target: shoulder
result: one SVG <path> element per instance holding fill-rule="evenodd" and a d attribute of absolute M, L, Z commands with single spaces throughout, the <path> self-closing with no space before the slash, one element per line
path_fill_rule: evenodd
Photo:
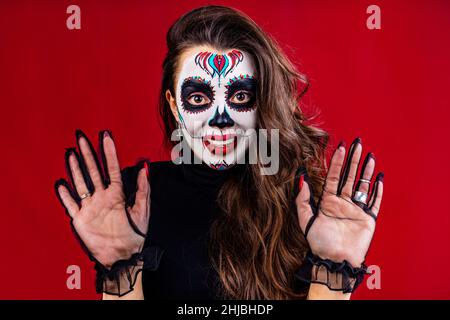
<path fill-rule="evenodd" d="M 149 174 L 151 183 L 170 180 L 175 179 L 180 176 L 180 166 L 175 164 L 171 161 L 158 161 L 154 162 L 149 162 Z M 143 166 L 145 161 L 143 160 L 132 166 L 126 167 L 121 171 L 123 184 L 133 189 L 136 184 L 138 174 L 140 170 Z"/>
<path fill-rule="evenodd" d="M 149 169 L 150 173 L 150 177 L 153 178 L 153 177 L 158 178 L 162 176 L 167 176 L 174 175 L 178 174 L 180 167 L 180 166 L 175 164 L 171 161 L 158 161 L 156 162 L 151 162 L 150 165 Z"/>
<path fill-rule="evenodd" d="M 174 181 L 179 177 L 180 173 L 180 168 L 175 164 L 171 161 L 158 161 L 156 162 L 149 162 L 149 178 L 151 186 L 155 184 L 161 186 L 170 181 Z M 126 197 L 133 203 L 134 195 L 137 189 L 137 179 L 139 172 L 143 167 L 145 160 L 143 160 L 132 166 L 126 167 L 120 171 L 121 172 L 123 187 Z"/>
<path fill-rule="evenodd" d="M 171 161 L 159 161 L 151 162 L 147 160 L 141 160 L 139 162 L 132 166 L 126 167 L 122 169 L 122 175 L 128 176 L 127 175 L 137 174 L 142 167 L 145 161 L 149 164 L 150 171 L 153 170 L 157 172 L 171 170 L 176 169 L 174 168 L 179 167 Z"/>

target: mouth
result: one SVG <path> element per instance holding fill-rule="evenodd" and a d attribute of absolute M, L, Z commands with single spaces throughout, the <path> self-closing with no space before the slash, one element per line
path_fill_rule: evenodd
<path fill-rule="evenodd" d="M 235 149 L 237 142 L 237 134 L 227 134 L 219 135 L 215 134 L 213 135 L 206 135 L 202 137 L 203 144 L 212 154 L 217 155 L 225 155 Z"/>

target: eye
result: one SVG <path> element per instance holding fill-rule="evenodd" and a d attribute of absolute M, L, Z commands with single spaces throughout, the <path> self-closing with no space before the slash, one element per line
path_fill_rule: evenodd
<path fill-rule="evenodd" d="M 211 101 L 205 94 L 201 93 L 194 93 L 190 95 L 187 100 L 191 105 L 196 106 L 202 106 L 211 103 Z"/>
<path fill-rule="evenodd" d="M 235 93 L 230 100 L 231 103 L 238 104 L 243 104 L 247 103 L 251 100 L 252 96 L 252 95 L 250 92 L 242 90 Z"/>

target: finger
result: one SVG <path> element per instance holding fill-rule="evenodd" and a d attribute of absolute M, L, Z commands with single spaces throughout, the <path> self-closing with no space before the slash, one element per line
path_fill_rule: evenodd
<path fill-rule="evenodd" d="M 74 199 L 70 190 L 70 188 L 68 184 L 65 180 L 61 179 L 55 183 L 55 188 L 56 194 L 59 200 L 66 210 L 67 214 L 72 218 L 74 218 L 79 212 L 79 207 L 77 203 Z"/>
<path fill-rule="evenodd" d="M 80 196 L 89 192 L 90 192 L 86 184 L 82 170 L 80 166 L 79 156 L 75 149 L 71 148 L 66 151 L 65 160 L 66 158 L 66 168 L 72 184 L 74 187 L 77 195 Z"/>
<path fill-rule="evenodd" d="M 148 162 L 144 161 L 141 169 L 138 174 L 137 183 L 137 188 L 134 206 L 128 211 L 130 214 L 130 223 L 133 228 L 135 232 L 145 238 L 147 233 L 150 213 L 150 198 L 149 173 Z"/>
<path fill-rule="evenodd" d="M 300 226 L 305 235 L 307 234 L 309 228 L 308 227 L 309 224 L 314 215 L 312 210 L 311 201 L 311 194 L 309 184 L 305 180 L 305 175 L 301 175 L 299 182 L 299 187 L 300 191 L 296 199 L 297 213 Z"/>
<path fill-rule="evenodd" d="M 375 168 L 375 158 L 372 152 L 368 153 L 363 163 L 360 175 L 360 179 L 358 181 L 356 185 L 356 191 L 359 191 L 364 193 L 369 194 L 370 188 L 371 179 L 372 179 Z"/>
<path fill-rule="evenodd" d="M 149 211 L 145 209 L 147 209 L 149 200 L 150 188 L 148 180 L 148 165 L 145 161 L 143 167 L 139 172 L 137 180 L 137 190 L 136 194 L 135 203 L 133 207 L 133 212 L 140 212 Z"/>
<path fill-rule="evenodd" d="M 105 179 L 110 183 L 117 183 L 122 184 L 120 168 L 116 150 L 115 145 L 110 132 L 108 131 L 103 131 L 100 139 L 101 143 L 100 148 L 101 148 L 102 158 L 103 163 L 105 172 Z"/>
<path fill-rule="evenodd" d="M 98 160 L 96 155 L 90 142 L 86 136 L 81 130 L 77 130 L 76 133 L 78 146 L 81 153 L 82 159 L 84 162 L 94 189 L 99 190 L 104 189 L 103 180 L 99 168 L 100 168 Z"/>
<path fill-rule="evenodd" d="M 358 136 L 353 142 L 350 148 L 347 158 L 343 175 L 341 181 L 341 189 L 339 193 L 340 194 L 350 199 L 353 193 L 353 189 L 356 176 L 362 151 L 361 139 Z"/>
<path fill-rule="evenodd" d="M 339 144 L 332 157 L 326 179 L 325 186 L 326 191 L 336 194 L 337 193 L 340 176 L 345 157 L 345 144 L 342 140 Z"/>
<path fill-rule="evenodd" d="M 378 215 L 380 208 L 383 195 L 384 181 L 384 173 L 380 172 L 377 176 L 375 180 L 374 189 L 372 193 L 371 198 L 369 203 L 369 207 L 372 213 L 376 216 L 378 216 Z"/>

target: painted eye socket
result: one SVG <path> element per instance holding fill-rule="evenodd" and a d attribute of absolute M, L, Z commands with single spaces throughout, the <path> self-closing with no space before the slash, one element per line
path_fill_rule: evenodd
<path fill-rule="evenodd" d="M 203 106 L 208 104 L 212 102 L 211 101 L 206 95 L 202 93 L 197 92 L 190 95 L 189 96 L 187 100 L 192 106 Z"/>
<path fill-rule="evenodd" d="M 247 103 L 251 100 L 253 96 L 252 93 L 251 93 L 247 91 L 242 90 L 238 91 L 231 97 L 230 102 L 234 104 L 243 104 Z"/>

